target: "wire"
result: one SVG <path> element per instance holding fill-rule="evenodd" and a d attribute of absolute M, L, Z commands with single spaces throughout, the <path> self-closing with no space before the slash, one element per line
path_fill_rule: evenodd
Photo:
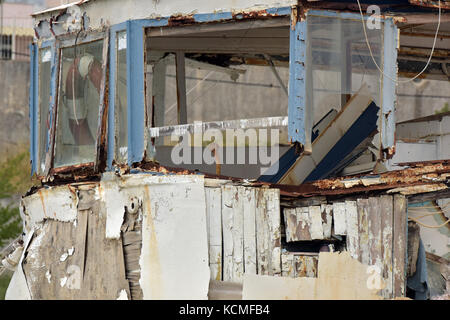
<path fill-rule="evenodd" d="M 420 216 L 412 217 L 410 218 L 418 219 L 429 216 L 432 216 L 437 214 L 441 214 L 441 212 L 435 212 L 433 213 L 427 213 Z M 422 211 L 420 212 L 413 212 L 416 213 L 422 213 L 427 211 Z M 408 211 L 409 213 L 409 208 Z"/>
<path fill-rule="evenodd" d="M 440 228 L 444 226 L 448 223 L 450 222 L 450 219 L 447 219 L 447 221 L 437 226 L 428 225 L 419 221 L 418 219 L 412 218 L 411 217 L 408 219 L 417 223 L 422 226 L 429 228 Z"/>
<path fill-rule="evenodd" d="M 434 52 L 441 21 L 441 0 L 438 0 L 439 7 L 438 24 L 436 30 L 432 48 L 430 55 L 428 59 L 427 63 L 423 69 L 423 70 L 413 77 L 409 79 L 405 80 L 400 80 L 394 79 L 384 73 L 379 66 L 376 61 L 373 55 L 371 47 L 369 43 L 368 37 L 365 25 L 364 18 L 361 7 L 360 0 L 357 0 L 358 5 L 361 17 L 362 24 L 366 42 L 367 45 L 370 53 L 370 55 L 375 65 L 380 72 L 386 77 L 394 82 L 399 83 L 407 83 L 412 81 L 419 77 L 427 68 L 429 65 L 432 58 Z"/>

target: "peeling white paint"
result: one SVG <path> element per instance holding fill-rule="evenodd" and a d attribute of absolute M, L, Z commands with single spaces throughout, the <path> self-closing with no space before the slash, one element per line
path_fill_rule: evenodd
<path fill-rule="evenodd" d="M 312 206 L 308 208 L 310 209 L 309 210 L 311 222 L 310 232 L 312 241 L 313 240 L 318 239 L 322 239 L 324 238 L 323 229 L 322 223 L 321 208 L 320 206 Z"/>
<path fill-rule="evenodd" d="M 25 208 L 24 215 L 28 231 L 37 224 L 47 219 L 51 219 L 64 222 L 72 222 L 76 220 L 77 214 L 78 198 L 73 188 L 69 185 L 65 185 L 63 186 L 44 188 L 40 189 L 35 193 L 22 199 L 22 204 Z"/>
<path fill-rule="evenodd" d="M 66 252 L 62 254 L 59 260 L 61 261 L 59 262 L 64 262 L 68 257 L 68 252 L 67 254 Z"/>
<path fill-rule="evenodd" d="M 51 283 L 51 277 L 50 270 L 47 270 L 45 274 L 46 280 L 47 278 L 48 283 Z"/>
<path fill-rule="evenodd" d="M 65 286 L 68 279 L 67 277 L 64 277 L 60 279 L 60 286 L 63 287 Z"/>
<path fill-rule="evenodd" d="M 119 294 L 118 298 L 115 300 L 129 300 L 127 293 L 124 289 L 122 289 Z"/>
<path fill-rule="evenodd" d="M 60 262 L 62 262 L 66 261 L 68 257 L 73 255 L 75 249 L 74 248 L 73 246 L 72 248 L 68 249 L 68 251 L 63 253 L 60 258 Z"/>

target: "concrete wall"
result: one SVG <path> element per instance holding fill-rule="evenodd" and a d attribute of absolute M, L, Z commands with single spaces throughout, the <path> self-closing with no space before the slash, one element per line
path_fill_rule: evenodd
<path fill-rule="evenodd" d="M 29 144 L 29 81 L 30 67 L 29 62 L 21 61 L 0 61 L 0 160 L 13 153 L 20 147 Z"/>

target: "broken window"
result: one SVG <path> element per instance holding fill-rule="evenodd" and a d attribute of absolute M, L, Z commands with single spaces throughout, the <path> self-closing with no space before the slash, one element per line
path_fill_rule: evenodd
<path fill-rule="evenodd" d="M 344 19 L 336 17 L 331 17 L 308 15 L 307 20 L 307 54 L 306 58 L 307 88 L 307 102 L 313 109 L 315 123 L 331 109 L 340 110 L 347 102 L 351 96 L 366 85 L 373 101 L 381 107 L 381 74 L 374 63 L 367 45 L 361 19 Z M 373 56 L 378 65 L 382 68 L 383 40 L 383 30 L 381 22 L 379 29 L 370 29 L 366 27 L 368 39 L 372 50 Z"/>
<path fill-rule="evenodd" d="M 59 95 L 57 113 L 56 142 L 55 148 L 54 167 L 61 167 L 70 165 L 91 163 L 95 161 L 95 145 L 97 134 L 100 97 L 100 89 L 103 75 L 102 60 L 103 40 L 80 44 L 74 46 L 61 49 L 61 59 L 59 89 Z"/>
<path fill-rule="evenodd" d="M 275 19 L 267 22 L 271 27 L 253 27 L 252 23 L 233 23 L 218 25 L 205 25 L 194 27 L 195 32 L 188 27 L 151 28 L 147 30 L 146 73 L 147 84 L 146 89 L 149 127 L 161 130 L 149 130 L 150 134 L 147 156 L 167 166 L 178 166 L 171 161 L 171 150 L 180 140 L 172 139 L 172 134 L 176 133 L 179 137 L 189 134 L 191 140 L 190 147 L 204 149 L 211 141 L 195 141 L 191 126 L 200 123 L 207 123 L 223 133 L 225 147 L 247 149 L 270 143 L 270 137 L 252 144 L 247 136 L 242 143 L 226 140 L 225 129 L 254 129 L 258 136 L 259 129 L 273 127 L 281 130 L 281 140 L 287 143 L 286 123 L 281 125 L 283 119 L 287 119 L 288 107 L 288 99 L 287 90 L 289 78 L 289 19 Z M 260 172 L 256 165 L 252 171 L 246 164 L 250 163 L 248 154 L 244 165 L 226 169 L 220 173 L 233 176 L 258 177 Z M 213 173 L 217 173 L 215 166 L 197 162 L 193 165 L 181 165 L 181 167 Z M 253 119 L 251 127 L 241 127 L 237 120 Z M 186 125 L 184 129 L 176 125 Z M 238 159 L 234 164 L 240 164 Z"/>
<path fill-rule="evenodd" d="M 47 47 L 39 50 L 39 65 L 38 69 L 39 75 L 39 79 L 38 83 L 39 89 L 39 137 L 38 172 L 43 173 L 45 169 L 46 148 L 48 132 L 49 128 L 48 118 L 50 99 L 51 68 L 51 48 Z"/>
<path fill-rule="evenodd" d="M 116 129 L 115 136 L 115 158 L 118 163 L 126 163 L 128 156 L 128 136 L 127 97 L 127 62 L 126 58 L 127 48 L 127 42 L 126 31 L 117 33 L 117 41 L 116 45 L 117 49 L 116 74 L 116 81 L 115 114 L 116 120 L 115 125 Z"/>

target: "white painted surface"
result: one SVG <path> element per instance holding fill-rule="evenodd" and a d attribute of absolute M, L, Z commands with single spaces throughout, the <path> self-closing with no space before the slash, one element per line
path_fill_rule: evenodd
<path fill-rule="evenodd" d="M 64 222 L 72 222 L 76 220 L 77 216 L 77 212 L 78 198 L 74 189 L 68 185 L 63 186 L 46 188 L 42 188 L 35 193 L 22 199 L 22 206 L 26 209 L 22 212 L 25 222 L 27 231 L 30 231 L 36 224 L 41 222 L 45 219 L 52 219 Z"/>
<path fill-rule="evenodd" d="M 102 200 L 103 199 L 106 211 L 106 239 L 120 239 L 121 229 L 125 212 L 125 207 L 127 200 L 128 193 L 120 191 L 118 183 L 115 181 L 102 181 L 100 185 L 100 191 Z"/>
<path fill-rule="evenodd" d="M 208 264 L 208 252 L 204 182 L 202 176 L 181 176 L 143 177 L 143 214 L 142 237 L 142 248 L 140 260 L 141 272 L 140 284 L 143 292 L 144 299 L 207 299 L 210 276 Z"/>

